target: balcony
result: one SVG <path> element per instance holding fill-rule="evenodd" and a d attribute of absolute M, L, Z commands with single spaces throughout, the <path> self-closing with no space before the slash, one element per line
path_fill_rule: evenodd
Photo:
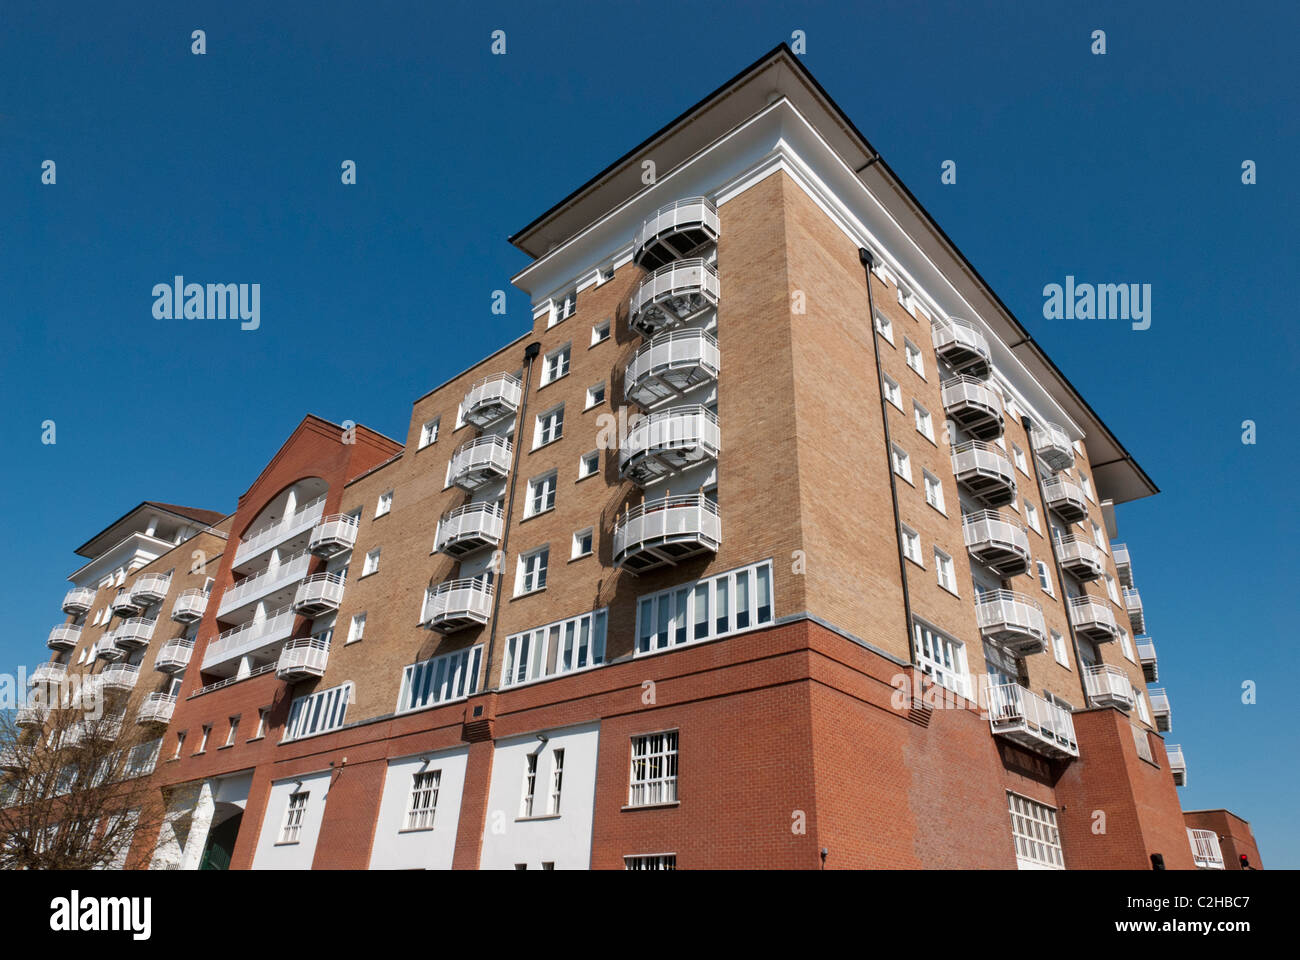
<path fill-rule="evenodd" d="M 1055 759 L 1078 756 L 1079 752 L 1071 712 L 1017 684 L 991 684 L 988 688 L 988 711 L 992 732 L 1042 755 Z"/>
<path fill-rule="evenodd" d="M 1171 711 L 1169 698 L 1165 689 L 1153 687 L 1147 691 L 1150 702 L 1152 715 L 1156 729 L 1162 733 L 1170 732 L 1171 726 Z"/>
<path fill-rule="evenodd" d="M 964 515 L 963 520 L 963 535 L 965 544 L 972 557 L 1004 577 L 1023 574 L 1029 570 L 1031 561 L 1029 542 L 1026 530 L 1020 523 L 994 510 L 984 510 Z"/>
<path fill-rule="evenodd" d="M 1010 504 L 1016 500 L 1016 484 L 1014 468 L 1010 460 L 997 446 L 981 441 L 969 441 L 953 447 L 951 462 L 956 481 L 985 507 L 994 508 Z"/>
<path fill-rule="evenodd" d="M 295 612 L 307 616 L 318 616 L 323 613 L 337 610 L 341 602 L 344 589 L 344 580 L 341 575 L 330 573 L 320 573 L 307 578 L 298 586 L 292 605 Z"/>
<path fill-rule="evenodd" d="M 327 664 L 330 644 L 329 640 L 316 637 L 307 637 L 288 641 L 281 650 L 276 669 L 277 678 L 291 682 L 309 678 L 318 678 L 323 676 Z"/>
<path fill-rule="evenodd" d="M 250 564 L 273 548 L 280 547 L 282 555 L 300 553 L 306 546 L 306 537 L 322 516 L 326 499 L 325 495 L 321 495 L 298 507 L 286 517 L 267 523 L 246 533 L 236 548 L 231 570 L 242 573 L 251 572 Z"/>
<path fill-rule="evenodd" d="M 126 620 L 113 632 L 113 638 L 116 645 L 123 650 L 131 650 L 147 646 L 151 640 L 156 624 L 156 620 L 142 617 L 137 617 Z"/>
<path fill-rule="evenodd" d="M 142 606 L 134 599 L 129 592 L 123 591 L 115 596 L 110 603 L 113 614 L 123 617 L 135 616 L 142 612 Z"/>
<path fill-rule="evenodd" d="M 41 684 L 56 684 L 61 683 L 65 680 L 67 673 L 67 666 L 61 662 L 50 661 L 40 664 L 34 668 L 29 677 L 29 685 L 34 686 Z"/>
<path fill-rule="evenodd" d="M 452 484 L 464 490 L 471 492 L 485 485 L 505 478 L 509 473 L 511 465 L 512 443 L 498 436 L 486 436 L 467 442 L 457 449 L 451 460 L 449 480 Z"/>
<path fill-rule="evenodd" d="M 1121 585 L 1125 587 L 1133 587 L 1133 582 L 1130 555 L 1126 544 L 1112 544 L 1111 551 Z"/>
<path fill-rule="evenodd" d="M 309 552 L 317 556 L 329 559 L 351 550 L 355 544 L 359 523 L 358 519 L 353 516 L 339 514 L 321 518 L 313 530 L 308 547 Z"/>
<path fill-rule="evenodd" d="M 716 380 L 720 370 L 720 354 L 717 339 L 702 330 L 686 329 L 661 333 L 637 350 L 625 371 L 625 399 L 647 410 L 669 399 L 682 397 L 686 392 Z"/>
<path fill-rule="evenodd" d="M 167 574 L 147 574 L 136 579 L 131 588 L 131 599 L 143 608 L 162 601 L 166 596 L 169 588 L 171 576 Z"/>
<path fill-rule="evenodd" d="M 137 715 L 137 724 L 144 725 L 150 724 L 165 725 L 171 721 L 177 701 L 176 696 L 156 692 L 150 694 L 140 706 Z"/>
<path fill-rule="evenodd" d="M 522 382 L 515 377 L 507 374 L 498 374 L 481 379 L 472 385 L 462 401 L 462 416 L 464 421 L 480 428 L 485 428 L 515 413 L 519 405 L 522 392 Z"/>
<path fill-rule="evenodd" d="M 716 552 L 720 544 L 721 526 L 717 504 L 702 493 L 667 497 L 642 503 L 626 511 L 616 519 L 613 535 L 613 558 L 615 565 L 637 572 L 676 562 L 699 554 Z"/>
<path fill-rule="evenodd" d="M 447 581 L 427 592 L 423 625 L 446 634 L 474 625 L 485 625 L 491 614 L 494 586 L 479 579 L 460 579 Z"/>
<path fill-rule="evenodd" d="M 1125 672 L 1119 668 L 1108 664 L 1097 664 L 1084 667 L 1084 686 L 1090 703 L 1094 706 L 1113 706 L 1128 711 L 1133 707 L 1133 691 L 1132 686 Z"/>
<path fill-rule="evenodd" d="M 438 525 L 435 540 L 435 550 L 446 555 L 459 558 L 481 548 L 498 546 L 502 536 L 504 520 L 504 510 L 492 502 L 472 502 L 452 510 L 442 516 Z"/>
<path fill-rule="evenodd" d="M 14 716 L 14 722 L 17 727 L 25 729 L 42 728 L 49 713 L 48 705 L 37 703 L 28 703 L 16 708 Z"/>
<path fill-rule="evenodd" d="M 279 566 L 271 567 L 258 574 L 239 581 L 224 592 L 218 610 L 218 619 L 227 619 L 231 613 L 273 595 L 285 594 L 284 600 L 290 599 L 288 593 L 306 574 L 313 556 L 305 551 L 280 562 Z"/>
<path fill-rule="evenodd" d="M 1042 427 L 1035 425 L 1031 427 L 1030 436 L 1031 444 L 1035 452 L 1047 467 L 1054 471 L 1066 470 L 1074 465 L 1074 448 L 1071 440 L 1062 428 L 1052 423 L 1045 423 Z"/>
<path fill-rule="evenodd" d="M 1012 591 L 1000 589 L 981 592 L 976 599 L 977 622 L 983 637 L 1018 656 L 1025 656 L 1043 651 L 1047 642 L 1047 632 L 1041 606 L 1036 600 Z"/>
<path fill-rule="evenodd" d="M 971 322 L 954 318 L 947 322 L 936 322 L 932 329 L 932 340 L 936 354 L 951 366 L 955 372 L 982 378 L 987 377 L 991 368 L 991 355 L 986 338 Z"/>
<path fill-rule="evenodd" d="M 1180 745 L 1167 745 L 1166 752 L 1169 766 L 1176 786 L 1185 786 L 1187 782 L 1187 771 L 1183 752 Z"/>
<path fill-rule="evenodd" d="M 1085 538 L 1074 535 L 1069 535 L 1056 539 L 1056 553 L 1063 569 L 1080 580 L 1085 582 L 1098 579 L 1103 575 L 1105 568 L 1104 556 L 1096 544 Z"/>
<path fill-rule="evenodd" d="M 88 612 L 94 601 L 95 595 L 95 590 L 82 587 L 77 587 L 68 591 L 63 600 L 61 609 L 66 613 L 72 615 L 80 615 Z"/>
<path fill-rule="evenodd" d="M 234 671 L 244 657 L 257 657 L 268 654 L 292 634 L 296 616 L 292 607 L 286 606 L 267 614 L 264 620 L 251 622 L 225 631 L 209 643 L 204 652 L 201 669 L 205 673 L 216 673 L 223 676 Z"/>
<path fill-rule="evenodd" d="M 197 622 L 203 618 L 209 595 L 199 588 L 193 588 L 185 591 L 178 595 L 173 605 L 171 619 L 176 622 L 187 624 Z"/>
<path fill-rule="evenodd" d="M 82 629 L 79 625 L 65 623 L 57 625 L 51 630 L 47 642 L 49 648 L 55 650 L 72 650 L 79 641 Z"/>
<path fill-rule="evenodd" d="M 717 307 L 720 295 L 718 276 L 715 267 L 703 259 L 693 258 L 674 262 L 655 270 L 642 281 L 632 295 L 629 305 L 629 327 L 644 337 L 650 338 L 671 327 L 686 323 Z"/>
<path fill-rule="evenodd" d="M 109 665 L 98 675 L 99 679 L 98 683 L 103 690 L 117 692 L 127 692 L 133 689 L 138 679 L 139 671 L 138 665 L 126 663 L 115 663 Z"/>
<path fill-rule="evenodd" d="M 664 206 L 644 221 L 634 236 L 633 259 L 641 267 L 652 270 L 696 252 L 704 245 L 716 242 L 720 233 L 720 224 L 716 206 L 705 197 L 692 197 Z"/>
<path fill-rule="evenodd" d="M 28 750 L 12 743 L 0 745 L 0 771 L 19 773 L 27 768 L 28 762 Z"/>
<path fill-rule="evenodd" d="M 1067 523 L 1072 523 L 1085 519 L 1088 514 L 1088 505 L 1082 490 L 1078 484 L 1064 476 L 1056 476 L 1043 483 L 1043 494 L 1048 507 Z"/>
<path fill-rule="evenodd" d="M 96 659 L 112 662 L 121 659 L 126 651 L 116 645 L 115 638 L 116 631 L 106 631 L 96 643 L 94 649 Z"/>
<path fill-rule="evenodd" d="M 996 389 L 989 382 L 970 376 L 960 375 L 942 382 L 942 400 L 947 417 L 977 440 L 992 441 L 1002 436 L 1004 429 L 1004 414 L 1002 401 Z"/>
<path fill-rule="evenodd" d="M 1199 869 L 1225 869 L 1222 852 L 1218 836 L 1214 831 L 1192 828 L 1187 828 L 1187 832 L 1195 866 Z"/>
<path fill-rule="evenodd" d="M 1158 682 L 1158 664 L 1156 651 L 1152 638 L 1136 638 L 1136 652 L 1143 670 L 1145 679 L 1148 683 Z"/>
<path fill-rule="evenodd" d="M 1123 588 L 1124 604 L 1129 616 L 1134 631 L 1140 633 L 1145 631 L 1143 608 L 1139 592 L 1136 588 Z"/>
<path fill-rule="evenodd" d="M 686 405 L 659 411 L 638 419 L 629 427 L 626 438 L 619 452 L 620 475 L 644 487 L 656 480 L 716 458 L 720 451 L 720 430 L 717 415 L 701 405 Z"/>
<path fill-rule="evenodd" d="M 157 653 L 154 663 L 154 669 L 159 672 L 170 675 L 179 674 L 186 669 L 193 653 L 194 643 L 193 639 L 177 638 L 166 642 Z"/>
<path fill-rule="evenodd" d="M 1085 595 L 1068 599 L 1068 608 L 1071 621 L 1077 634 L 1096 643 L 1103 643 L 1117 639 L 1121 630 L 1108 601 Z"/>

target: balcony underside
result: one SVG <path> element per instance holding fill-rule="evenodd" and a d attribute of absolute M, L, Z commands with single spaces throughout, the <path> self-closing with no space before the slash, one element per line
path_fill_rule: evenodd
<path fill-rule="evenodd" d="M 1111 625 L 1098 621 L 1075 623 L 1075 631 L 1078 635 L 1095 643 L 1104 643 L 1116 640 L 1119 632 Z"/>
<path fill-rule="evenodd" d="M 1016 500 L 1016 487 L 1014 479 L 1001 474 L 995 474 L 976 471 L 970 471 L 957 476 L 958 480 L 971 496 L 987 507 L 994 508 L 1009 505 Z"/>
<path fill-rule="evenodd" d="M 500 543 L 500 538 L 482 530 L 464 531 L 453 537 L 448 537 L 439 547 L 439 552 L 451 557 L 459 559 L 486 547 L 496 547 Z"/>
<path fill-rule="evenodd" d="M 449 610 L 432 616 L 428 624 L 430 629 L 445 634 L 453 633 L 467 628 L 486 624 L 488 617 L 476 611 L 470 610 Z"/>
<path fill-rule="evenodd" d="M 638 573 L 677 563 L 698 555 L 717 552 L 719 544 L 701 533 L 670 534 L 636 543 L 614 558 L 615 565 Z"/>
<path fill-rule="evenodd" d="M 962 400 L 944 407 L 946 415 L 974 438 L 983 441 L 992 441 L 1002 436 L 1004 429 L 1004 420 L 1001 411 L 969 400 Z"/>
<path fill-rule="evenodd" d="M 1082 500 L 1067 496 L 1059 496 L 1054 499 L 1048 499 L 1048 506 L 1063 520 L 1069 523 L 1073 523 L 1084 519 L 1088 516 L 1087 504 Z"/>
<path fill-rule="evenodd" d="M 1046 649 L 1046 637 L 1034 630 L 1017 624 L 991 624 L 980 629 L 983 637 L 1015 655 L 1021 657 L 1039 653 Z"/>
<path fill-rule="evenodd" d="M 348 551 L 352 549 L 354 540 L 343 536 L 323 536 L 319 538 L 313 538 L 309 546 L 309 550 L 313 555 L 326 559 L 330 559 Z"/>
<path fill-rule="evenodd" d="M 508 469 L 491 463 L 470 466 L 458 471 L 453 478 L 453 484 L 466 492 L 472 492 L 488 484 L 499 481 L 508 476 Z"/>
<path fill-rule="evenodd" d="M 673 399 L 679 399 L 691 390 L 716 379 L 717 372 L 697 360 L 688 360 L 675 365 L 656 368 L 638 377 L 635 382 L 627 385 L 625 392 L 627 398 L 645 410 Z"/>
<path fill-rule="evenodd" d="M 1065 737 L 1059 737 L 1052 731 L 1041 725 L 1032 723 L 1026 718 L 1011 710 L 1005 716 L 991 717 L 991 726 L 994 734 L 1005 738 L 1031 751 L 1052 759 L 1064 759 L 1078 757 L 1078 746 Z"/>
<path fill-rule="evenodd" d="M 633 453 L 621 466 L 621 475 L 643 486 L 662 478 L 685 470 L 707 461 L 716 459 L 718 452 L 712 445 L 695 438 L 680 445 L 651 447 Z"/>
<path fill-rule="evenodd" d="M 955 339 L 936 347 L 936 354 L 950 366 L 956 374 L 967 375 L 982 379 L 987 378 L 990 372 L 989 358 L 974 345 Z"/>
<path fill-rule="evenodd" d="M 718 236 L 711 227 L 703 223 L 681 224 L 668 227 L 653 237 L 647 239 L 633 257 L 638 265 L 648 270 L 655 270 L 672 262 L 690 257 L 706 245 L 716 242 Z"/>
<path fill-rule="evenodd" d="M 1015 544 L 991 540 L 971 544 L 968 549 L 972 557 L 1002 576 L 1007 577 L 1024 574 L 1030 569 L 1031 557 L 1029 551 Z"/>
<path fill-rule="evenodd" d="M 1061 565 L 1064 570 L 1081 581 L 1087 582 L 1100 578 L 1104 572 L 1101 564 L 1090 557 L 1079 555 L 1061 557 Z"/>

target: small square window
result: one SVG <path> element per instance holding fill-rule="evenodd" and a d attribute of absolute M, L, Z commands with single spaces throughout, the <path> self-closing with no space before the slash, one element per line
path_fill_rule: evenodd
<path fill-rule="evenodd" d="M 586 394 L 586 410 L 604 402 L 606 395 L 606 388 L 604 382 L 588 387 Z"/>
<path fill-rule="evenodd" d="M 607 319 L 592 326 L 591 346 L 594 346 L 610 338 L 611 329 L 611 321 Z"/>
<path fill-rule="evenodd" d="M 418 449 L 422 449 L 432 444 L 437 440 L 440 422 L 440 418 L 435 418 L 424 423 L 421 430 Z"/>
<path fill-rule="evenodd" d="M 593 551 L 593 542 L 594 538 L 593 529 L 589 527 L 584 530 L 574 533 L 571 558 L 576 559 L 590 555 Z"/>
<path fill-rule="evenodd" d="M 597 287 L 614 279 L 615 271 L 613 265 L 598 268 L 597 273 Z"/>
<path fill-rule="evenodd" d="M 363 564 L 362 577 L 367 576 L 377 572 L 379 567 L 381 548 L 376 548 L 366 554 Z"/>
<path fill-rule="evenodd" d="M 352 616 L 345 645 L 362 640 L 364 637 L 367 615 L 364 611 Z"/>
<path fill-rule="evenodd" d="M 580 460 L 578 475 L 579 479 L 595 475 L 599 470 L 599 451 L 593 451 L 584 455 Z"/>
<path fill-rule="evenodd" d="M 384 516 L 390 512 L 392 506 L 394 490 L 389 490 L 379 496 L 376 507 L 375 514 L 376 518 Z"/>

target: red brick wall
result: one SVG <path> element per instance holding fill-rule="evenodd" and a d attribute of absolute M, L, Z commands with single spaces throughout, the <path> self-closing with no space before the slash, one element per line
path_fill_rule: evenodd
<path fill-rule="evenodd" d="M 1213 830 L 1218 836 L 1226 870 L 1240 870 L 1240 854 L 1246 854 L 1250 865 L 1255 869 L 1262 869 L 1262 859 L 1249 822 L 1226 810 L 1216 809 L 1184 812 L 1183 818 L 1187 828 Z"/>

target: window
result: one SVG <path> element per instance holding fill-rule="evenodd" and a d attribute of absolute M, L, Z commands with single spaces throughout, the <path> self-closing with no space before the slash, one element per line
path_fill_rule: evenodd
<path fill-rule="evenodd" d="M 397 710 L 401 712 L 420 709 L 476 693 L 483 646 L 479 645 L 438 656 L 404 667 Z"/>
<path fill-rule="evenodd" d="M 1062 666 L 1069 668 L 1069 664 L 1068 655 L 1064 638 L 1059 632 L 1052 630 L 1051 633 L 1052 649 L 1055 660 Z"/>
<path fill-rule="evenodd" d="M 576 311 L 576 289 L 553 299 L 551 317 L 548 326 L 553 326 L 572 316 Z"/>
<path fill-rule="evenodd" d="M 878 312 L 875 315 L 875 326 L 880 335 L 892 345 L 894 344 L 894 340 L 892 328 L 892 320 Z"/>
<path fill-rule="evenodd" d="M 610 281 L 614 278 L 615 272 L 612 264 L 606 267 L 597 268 L 597 278 L 596 285 L 599 286 Z"/>
<path fill-rule="evenodd" d="M 541 869 L 544 871 L 550 870 L 554 871 L 554 861 L 541 861 Z"/>
<path fill-rule="evenodd" d="M 514 635 L 506 639 L 501 686 L 507 687 L 602 665 L 605 659 L 607 610 L 601 609 Z"/>
<path fill-rule="evenodd" d="M 1147 704 L 1146 697 L 1143 691 L 1136 687 L 1132 688 L 1134 701 L 1140 718 L 1144 723 L 1151 724 L 1151 719 Z M 1143 735 L 1145 738 L 1145 731 Z"/>
<path fill-rule="evenodd" d="M 1140 758 L 1154 764 L 1155 760 L 1151 750 L 1149 736 L 1146 730 L 1135 724 L 1130 724 L 1137 752 Z M 1146 716 L 1145 703 L 1141 693 L 1136 693 L 1136 697 L 1139 707 L 1139 711 L 1144 721 L 1149 722 Z"/>
<path fill-rule="evenodd" d="M 917 431 L 933 443 L 935 441 L 931 414 L 923 407 L 914 400 L 914 413 L 915 423 Z"/>
<path fill-rule="evenodd" d="M 891 378 L 887 375 L 882 375 L 882 380 L 886 399 L 897 408 L 902 410 L 901 395 L 901 391 L 898 384 Z"/>
<path fill-rule="evenodd" d="M 642 806 L 677 802 L 678 732 L 674 730 L 633 737 L 629 799 L 629 806 Z"/>
<path fill-rule="evenodd" d="M 438 435 L 440 422 L 440 418 L 435 418 L 424 423 L 422 427 L 419 440 L 418 449 L 422 449 L 436 442 Z"/>
<path fill-rule="evenodd" d="M 1019 470 L 1027 476 L 1028 475 L 1026 458 L 1024 452 L 1016 445 L 1012 443 L 1012 454 L 1014 463 Z"/>
<path fill-rule="evenodd" d="M 607 319 L 593 326 L 591 338 L 591 346 L 594 346 L 610 338 L 611 322 Z"/>
<path fill-rule="evenodd" d="M 534 434 L 534 445 L 535 449 L 558 439 L 563 435 L 564 404 L 562 404 L 537 416 Z"/>
<path fill-rule="evenodd" d="M 377 502 L 374 516 L 377 518 L 385 515 L 390 512 L 393 498 L 393 490 L 389 490 L 380 495 Z"/>
<path fill-rule="evenodd" d="M 1008 791 L 1007 797 L 1018 866 L 1022 868 L 1065 869 L 1057 824 L 1057 812 L 1055 808 L 1034 801 Z"/>
<path fill-rule="evenodd" d="M 1032 529 L 1041 534 L 1041 530 L 1037 511 L 1033 504 L 1025 499 L 1024 504 L 1025 515 L 1029 525 Z"/>
<path fill-rule="evenodd" d="M 1089 479 L 1081 470 L 1078 473 L 1080 484 L 1087 498 L 1091 501 L 1096 503 Z"/>
<path fill-rule="evenodd" d="M 364 637 L 367 615 L 365 611 L 352 616 L 345 645 L 362 640 Z"/>
<path fill-rule="evenodd" d="M 569 374 L 571 351 L 571 345 L 567 344 L 545 356 L 541 382 L 541 386 L 547 385 Z"/>
<path fill-rule="evenodd" d="M 186 732 L 179 732 L 177 735 L 175 752 L 172 759 L 179 759 L 182 752 L 186 737 Z"/>
<path fill-rule="evenodd" d="M 335 687 L 296 698 L 292 702 L 289 716 L 285 729 L 283 740 L 288 741 L 323 733 L 343 726 L 347 707 L 352 698 L 352 683 L 346 683 Z"/>
<path fill-rule="evenodd" d="M 362 576 L 368 576 L 378 571 L 381 551 L 381 548 L 376 548 L 366 554 L 363 564 Z"/>
<path fill-rule="evenodd" d="M 564 750 L 563 748 L 553 750 L 552 757 L 551 786 L 548 809 L 549 815 L 558 815 L 560 811 L 560 805 L 562 789 Z"/>
<path fill-rule="evenodd" d="M 211 725 L 202 725 L 202 732 L 201 741 L 196 753 L 201 754 L 205 752 L 208 741 L 211 731 Z"/>
<path fill-rule="evenodd" d="M 1107 572 L 1104 576 L 1105 585 L 1108 597 L 1114 603 L 1119 604 L 1119 597 L 1114 578 Z"/>
<path fill-rule="evenodd" d="M 545 588 L 547 581 L 547 572 L 549 556 L 549 547 L 544 547 L 521 556 L 518 561 L 515 592 L 516 596 L 538 591 Z"/>
<path fill-rule="evenodd" d="M 592 451 L 580 458 L 578 474 L 578 478 L 581 479 L 594 475 L 599 471 L 599 451 Z"/>
<path fill-rule="evenodd" d="M 896 290 L 898 301 L 911 316 L 916 317 L 916 303 L 914 294 L 899 286 Z"/>
<path fill-rule="evenodd" d="M 905 339 L 905 353 L 907 365 L 919 375 L 924 378 L 924 367 L 922 354 L 919 348 L 909 340 Z"/>
<path fill-rule="evenodd" d="M 253 740 L 263 738 L 265 733 L 266 718 L 270 708 L 258 708 L 258 721 Z"/>
<path fill-rule="evenodd" d="M 234 745 L 237 736 L 240 720 L 240 716 L 234 716 L 229 718 L 229 728 L 225 746 L 229 747 Z"/>
<path fill-rule="evenodd" d="M 542 476 L 529 481 L 528 488 L 528 499 L 526 504 L 525 517 L 531 517 L 554 509 L 557 481 L 557 474 L 554 470 Z"/>
<path fill-rule="evenodd" d="M 646 654 L 687 643 L 713 639 L 772 622 L 774 618 L 770 561 L 760 563 L 692 583 L 678 586 L 639 598 L 637 612 L 636 655 Z"/>
<path fill-rule="evenodd" d="M 927 471 L 923 471 L 926 502 L 941 513 L 946 513 L 942 485 L 939 479 Z"/>
<path fill-rule="evenodd" d="M 524 775 L 523 789 L 519 817 L 526 818 L 533 816 L 533 810 L 537 771 L 537 753 L 527 754 Z"/>
<path fill-rule="evenodd" d="M 658 854 L 656 855 L 637 855 L 624 857 L 626 870 L 676 870 L 676 859 L 675 854 Z"/>
<path fill-rule="evenodd" d="M 588 527 L 584 530 L 576 532 L 573 536 L 571 559 L 576 559 L 590 555 L 593 551 L 593 528 Z"/>
<path fill-rule="evenodd" d="M 586 403 L 585 408 L 588 409 L 604 402 L 606 398 L 606 390 L 604 382 L 588 387 L 586 394 Z"/>
<path fill-rule="evenodd" d="M 308 791 L 298 791 L 291 794 L 288 799 L 283 823 L 278 844 L 294 844 L 299 842 L 308 800 L 310 795 Z"/>
<path fill-rule="evenodd" d="M 411 794 L 404 829 L 408 831 L 429 830 L 433 829 L 441 775 L 440 769 L 413 773 Z"/>
<path fill-rule="evenodd" d="M 1100 526 L 1094 522 L 1091 522 L 1092 535 L 1094 543 L 1103 554 L 1108 554 L 1107 541 Z"/>
<path fill-rule="evenodd" d="M 957 587 L 954 566 L 952 558 L 935 546 L 934 551 L 938 584 L 943 588 L 954 594 L 957 594 Z"/>
<path fill-rule="evenodd" d="M 1122 627 L 1120 630 L 1120 645 L 1123 656 L 1131 662 L 1135 662 L 1134 652 L 1131 640 L 1129 634 Z"/>
<path fill-rule="evenodd" d="M 1050 572 L 1047 563 L 1041 560 L 1036 561 L 1037 576 L 1041 587 L 1045 593 L 1054 596 Z"/>
<path fill-rule="evenodd" d="M 915 649 L 918 668 L 940 686 L 967 697 L 968 682 L 964 648 L 964 644 L 917 621 L 914 625 Z"/>
<path fill-rule="evenodd" d="M 910 465 L 910 458 L 906 451 L 895 445 L 891 445 L 891 460 L 894 472 L 905 480 L 910 484 L 912 481 Z"/>
<path fill-rule="evenodd" d="M 923 561 L 919 533 L 904 525 L 901 529 L 902 535 L 903 551 L 906 558 L 923 567 Z"/>

